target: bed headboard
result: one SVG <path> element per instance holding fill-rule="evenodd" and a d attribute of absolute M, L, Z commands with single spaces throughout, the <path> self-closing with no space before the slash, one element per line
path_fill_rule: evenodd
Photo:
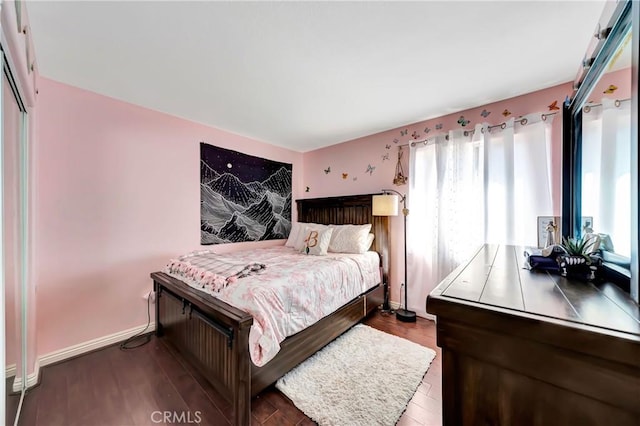
<path fill-rule="evenodd" d="M 389 217 L 372 215 L 372 196 L 380 194 L 363 194 L 355 195 L 296 200 L 298 217 L 298 222 L 308 222 L 339 225 L 344 224 L 353 224 L 358 225 L 372 223 L 372 231 L 375 236 L 372 248 L 381 255 L 384 282 L 388 283 L 389 264 L 390 260 L 389 251 L 390 240 L 389 235 L 390 222 Z"/>

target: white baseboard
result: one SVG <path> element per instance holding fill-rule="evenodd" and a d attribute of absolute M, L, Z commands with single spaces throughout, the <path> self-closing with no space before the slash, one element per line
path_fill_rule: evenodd
<path fill-rule="evenodd" d="M 31 374 L 27 375 L 26 387 L 27 389 L 34 386 L 38 383 L 40 363 L 38 358 L 35 363 L 34 370 Z M 14 379 L 12 389 L 13 392 L 20 392 L 22 388 L 22 378 L 16 376 Z"/>
<path fill-rule="evenodd" d="M 28 375 L 26 385 L 27 388 L 31 387 L 38 383 L 39 373 L 39 368 L 55 363 L 60 362 L 73 357 L 117 343 L 121 342 L 141 332 L 147 328 L 147 332 L 155 331 L 155 322 L 151 322 L 148 326 L 146 324 L 98 338 L 39 356 L 35 363 L 34 372 Z M 13 386 L 14 391 L 20 391 L 22 384 L 22 379 L 16 376 Z M 7 370 L 12 367 L 8 365 Z M 13 368 L 15 372 L 15 364 Z"/>
<path fill-rule="evenodd" d="M 12 377 L 16 375 L 16 364 L 13 364 L 6 366 L 5 373 L 5 378 L 7 378 Z"/>
<path fill-rule="evenodd" d="M 424 314 L 419 314 L 420 317 L 423 318 L 434 321 L 436 320 L 436 317 L 433 315 L 426 313 Z M 400 304 L 401 303 L 397 302 L 390 301 L 390 307 L 394 310 L 396 310 L 400 308 Z"/>
<path fill-rule="evenodd" d="M 40 366 L 45 366 L 71 358 L 116 343 L 120 342 L 141 332 L 147 327 L 146 325 L 139 326 L 126 330 L 75 345 L 43 355 L 38 358 Z M 147 331 L 153 331 L 155 328 L 155 322 L 151 322 Z"/>
<path fill-rule="evenodd" d="M 425 314 L 420 315 L 421 317 L 435 322 L 436 320 L 436 316 L 427 313 Z"/>

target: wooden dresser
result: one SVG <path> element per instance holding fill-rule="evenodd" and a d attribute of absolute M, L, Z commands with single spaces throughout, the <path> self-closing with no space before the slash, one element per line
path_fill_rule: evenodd
<path fill-rule="evenodd" d="M 451 273 L 427 298 L 427 311 L 437 316 L 437 341 L 443 353 L 443 413 L 445 425 L 633 425 L 640 426 L 640 307 L 614 285 L 577 282 L 543 272 L 532 272 L 525 269 L 524 249 L 512 246 L 484 245 L 471 260 Z"/>

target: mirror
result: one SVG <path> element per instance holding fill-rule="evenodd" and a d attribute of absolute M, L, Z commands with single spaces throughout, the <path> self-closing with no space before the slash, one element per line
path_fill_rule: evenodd
<path fill-rule="evenodd" d="M 27 116 L 25 108 L 7 62 L 3 56 L 3 73 L 1 90 L 2 142 L 1 165 L 2 179 L 2 250 L 3 260 L 2 275 L 4 303 L 4 364 L 6 380 L 5 387 L 5 424 L 10 425 L 14 424 L 19 413 L 19 404 L 25 390 L 26 364 L 26 304 L 24 287 L 26 282 L 26 161 L 26 124 Z"/>
<path fill-rule="evenodd" d="M 562 235 L 566 237 L 582 237 L 588 234 L 599 241 L 603 259 L 602 278 L 616 284 L 625 291 L 638 303 L 638 125 L 638 1 L 623 0 L 607 4 L 574 84 L 574 95 L 565 102 L 563 113 L 563 166 Z"/>
<path fill-rule="evenodd" d="M 603 259 L 612 269 L 630 279 L 631 233 L 630 171 L 631 167 L 631 46 L 632 31 L 630 27 L 606 65 L 604 71 L 590 92 L 582 109 L 581 202 L 581 237 L 588 233 L 595 240 L 600 240 Z"/>

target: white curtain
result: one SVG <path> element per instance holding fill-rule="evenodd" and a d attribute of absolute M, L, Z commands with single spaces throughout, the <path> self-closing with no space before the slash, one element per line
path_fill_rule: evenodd
<path fill-rule="evenodd" d="M 599 233 L 609 234 L 616 253 L 630 256 L 630 157 L 630 126 L 631 122 L 630 102 L 617 102 L 611 99 L 603 98 L 601 105 L 591 107 L 590 111 L 583 113 L 582 156 L 582 216 L 593 217 L 593 230 Z"/>
<path fill-rule="evenodd" d="M 504 129 L 496 128 L 484 133 L 484 145 L 483 149 L 486 167 L 484 189 L 486 196 L 485 200 L 486 222 L 485 242 L 537 246 L 537 216 L 553 216 L 551 195 L 550 172 L 550 124 L 553 116 L 549 116 L 546 121 L 541 119 L 541 114 L 532 114 L 522 118 L 526 124 L 516 123 L 513 118 L 507 121 Z"/>
<path fill-rule="evenodd" d="M 506 122 L 504 128 L 489 129 L 488 125 L 477 124 L 473 132 L 460 130 L 450 131 L 447 136 L 438 136 L 428 144 L 418 144 L 411 149 L 408 230 L 408 307 L 421 315 L 426 314 L 425 301 L 430 291 L 457 266 L 466 259 L 484 242 L 530 245 L 537 246 L 537 216 L 552 215 L 549 161 L 550 118 L 544 122 L 539 113 L 524 117 L 524 124 L 514 123 L 513 119 Z"/>
<path fill-rule="evenodd" d="M 464 130 L 455 130 L 446 135 L 440 135 L 426 145 L 420 143 L 411 148 L 409 181 L 410 185 L 408 200 L 410 211 L 408 218 L 408 295 L 409 308 L 423 315 L 426 314 L 425 301 L 428 294 L 433 288 L 432 284 L 452 270 L 478 246 L 483 236 L 482 187 L 483 183 L 481 142 L 473 139 L 468 131 L 466 136 Z M 477 126 L 475 134 L 481 134 L 481 127 Z"/>

